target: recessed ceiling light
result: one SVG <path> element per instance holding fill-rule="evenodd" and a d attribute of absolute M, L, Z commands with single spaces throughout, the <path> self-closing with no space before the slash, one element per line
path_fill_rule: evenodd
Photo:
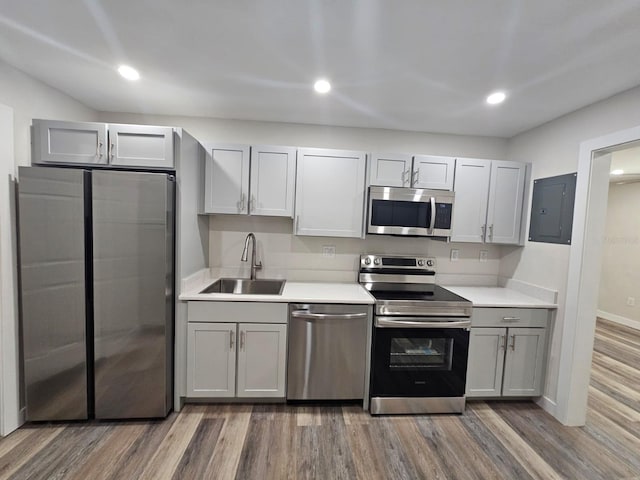
<path fill-rule="evenodd" d="M 487 103 L 493 105 L 502 103 L 506 98 L 506 94 L 503 92 L 494 92 L 487 97 L 486 100 Z"/>
<path fill-rule="evenodd" d="M 126 79 L 131 81 L 135 81 L 139 79 L 140 75 L 138 71 L 132 67 L 125 65 L 119 65 L 118 70 L 119 74 Z"/>
<path fill-rule="evenodd" d="M 624 170 L 620 169 L 615 169 L 617 170 L 612 170 L 610 173 L 613 175 L 620 175 L 624 173 Z"/>
<path fill-rule="evenodd" d="M 314 87 L 315 91 L 323 94 L 329 92 L 331 89 L 331 85 L 327 80 L 323 79 L 320 79 L 315 82 Z"/>

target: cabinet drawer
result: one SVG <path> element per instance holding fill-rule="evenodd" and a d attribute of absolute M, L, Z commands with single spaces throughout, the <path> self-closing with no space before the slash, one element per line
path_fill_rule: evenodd
<path fill-rule="evenodd" d="M 548 309 L 508 308 L 474 308 L 471 321 L 473 327 L 546 327 L 548 318 Z"/>
<path fill-rule="evenodd" d="M 257 323 L 274 323 L 287 324 L 287 303 L 243 302 L 205 301 L 190 301 L 188 304 L 188 322 L 229 322 L 238 323 L 242 322 Z"/>

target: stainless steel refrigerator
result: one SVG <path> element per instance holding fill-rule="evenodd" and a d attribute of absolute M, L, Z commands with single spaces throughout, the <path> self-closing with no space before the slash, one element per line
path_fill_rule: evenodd
<path fill-rule="evenodd" d="M 172 408 L 172 369 L 174 302 L 174 178 L 168 174 L 45 167 L 21 167 L 19 173 L 19 235 L 22 344 L 26 413 L 27 421 L 55 420 L 143 418 L 164 417 Z"/>

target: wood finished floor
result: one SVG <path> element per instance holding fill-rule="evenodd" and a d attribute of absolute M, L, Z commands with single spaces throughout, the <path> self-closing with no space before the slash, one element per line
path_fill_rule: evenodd
<path fill-rule="evenodd" d="M 580 428 L 566 428 L 531 402 L 470 402 L 464 415 L 372 417 L 356 406 L 218 405 L 189 405 L 179 414 L 172 414 L 166 421 L 39 425 L 26 426 L 0 441 L 0 478 L 23 479 L 277 479 L 530 479 L 640 479 L 640 332 L 599 320 L 596 335 L 587 425 Z"/>

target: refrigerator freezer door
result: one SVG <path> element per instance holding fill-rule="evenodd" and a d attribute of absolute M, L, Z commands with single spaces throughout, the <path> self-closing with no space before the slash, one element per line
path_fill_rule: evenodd
<path fill-rule="evenodd" d="M 92 175 L 93 208 L 94 324 L 95 374 L 95 417 L 101 419 L 165 417 L 171 408 L 172 388 L 171 382 L 173 318 L 173 183 L 166 174 L 94 171 Z"/>
<path fill-rule="evenodd" d="M 41 421 L 86 419 L 88 415 L 87 391 L 85 273 L 85 223 L 84 170 L 78 170 L 32 167 L 20 167 L 19 172 L 19 220 L 21 299 L 26 415 L 27 421 Z"/>

